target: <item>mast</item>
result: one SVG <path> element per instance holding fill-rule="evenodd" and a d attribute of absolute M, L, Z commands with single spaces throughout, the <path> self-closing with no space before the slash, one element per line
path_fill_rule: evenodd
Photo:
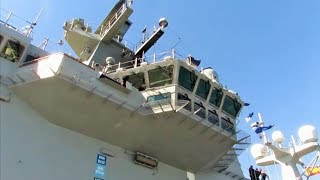
<path fill-rule="evenodd" d="M 30 25 L 27 32 L 26 36 L 29 37 L 29 35 L 30 35 L 32 31 L 34 26 L 36 25 L 38 20 L 39 20 L 41 13 L 42 15 L 43 7 L 38 14 L 36 18 L 33 22 L 29 22 L 27 21 Z"/>
<path fill-rule="evenodd" d="M 262 137 L 263 139 L 263 144 L 256 144 L 252 146 L 251 151 L 253 158 L 256 160 L 256 164 L 260 166 L 266 166 L 271 165 L 280 164 L 282 171 L 282 176 L 283 180 L 292 179 L 301 180 L 304 172 L 300 173 L 297 167 L 297 164 L 304 166 L 304 165 L 300 160 L 300 158 L 309 154 L 313 152 L 318 151 L 320 147 L 318 143 L 318 138 L 316 130 L 313 126 L 307 125 L 300 128 L 298 132 L 299 137 L 303 144 L 296 144 L 296 140 L 292 137 L 292 147 L 283 147 L 282 143 L 283 143 L 285 139 L 281 131 L 274 131 L 272 134 L 272 141 L 268 142 L 264 132 Z M 259 122 L 263 124 L 261 115 L 259 112 Z"/>

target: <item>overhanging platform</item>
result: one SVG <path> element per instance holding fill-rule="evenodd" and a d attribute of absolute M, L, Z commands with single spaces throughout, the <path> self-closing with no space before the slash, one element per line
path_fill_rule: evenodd
<path fill-rule="evenodd" d="M 123 91 L 118 90 L 116 86 L 112 86 L 97 80 L 97 76 L 98 72 L 80 63 L 68 56 L 63 54 L 55 54 L 47 57 L 19 68 L 15 76 L 9 77 L 15 82 L 8 86 L 13 92 L 49 121 L 57 125 L 88 136 L 123 148 L 132 151 L 140 151 L 155 157 L 160 161 L 178 168 L 193 172 L 196 172 L 209 163 L 214 164 L 219 161 L 227 149 L 231 148 L 237 141 L 219 130 L 209 127 L 199 122 L 195 127 L 195 120 L 179 112 L 166 112 L 155 115 L 154 114 L 144 115 L 138 112 L 138 110 L 144 102 L 143 96 L 137 90 Z"/>

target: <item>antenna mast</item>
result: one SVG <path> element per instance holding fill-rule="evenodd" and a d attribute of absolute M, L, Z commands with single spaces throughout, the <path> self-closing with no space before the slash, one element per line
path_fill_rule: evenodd
<path fill-rule="evenodd" d="M 283 180 L 291 179 L 302 180 L 302 176 L 299 171 L 297 167 L 298 164 L 304 166 L 303 162 L 300 161 L 300 158 L 313 152 L 318 151 L 319 156 L 319 152 L 320 146 L 318 142 L 318 136 L 315 127 L 307 125 L 300 128 L 298 132 L 299 137 L 302 142 L 301 144 L 296 144 L 294 138 L 292 138 L 292 147 L 283 147 L 282 144 L 285 140 L 283 134 L 279 131 L 274 131 L 272 134 L 272 142 L 267 142 L 265 134 L 262 136 L 264 144 L 256 144 L 252 146 L 251 151 L 252 155 L 256 161 L 256 165 L 264 166 L 280 164 L 282 171 L 282 176 Z M 258 114 L 260 123 L 262 122 L 261 114 Z M 318 160 L 318 156 L 317 156 L 314 161 Z M 301 174 L 305 174 L 306 169 L 305 171 Z"/>
<path fill-rule="evenodd" d="M 39 20 L 41 13 L 42 15 L 43 9 L 43 7 L 38 14 L 36 18 L 33 22 L 29 22 L 27 21 L 30 25 L 29 29 L 28 27 L 28 31 L 26 35 L 28 37 L 29 37 L 34 27 L 37 23 L 38 19 Z"/>

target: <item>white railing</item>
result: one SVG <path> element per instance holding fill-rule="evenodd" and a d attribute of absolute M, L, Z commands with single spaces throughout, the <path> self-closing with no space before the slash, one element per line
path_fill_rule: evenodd
<path fill-rule="evenodd" d="M 17 15 L 12 11 L 9 11 L 2 8 L 0 8 L 0 24 L 2 24 L 9 28 L 13 29 L 14 30 L 27 37 L 31 38 L 33 42 L 38 43 L 39 43 L 38 47 L 43 49 L 47 49 L 50 51 L 63 51 L 62 44 L 63 46 L 63 42 L 62 40 L 58 40 L 50 39 L 46 36 L 39 33 L 38 32 L 36 33 L 33 31 L 35 24 Z"/>
<path fill-rule="evenodd" d="M 100 35 L 100 36 L 104 36 L 109 29 L 110 29 L 112 25 L 114 25 L 117 20 L 124 12 L 127 8 L 127 6 L 128 8 L 127 3 L 124 3 L 117 11 L 107 23 L 108 24 L 106 24 L 103 26 L 101 26 Z"/>
<path fill-rule="evenodd" d="M 16 15 L 11 11 L 7 11 L 7 10 L 1 8 L 0 16 L 0 20 L 1 24 L 2 24 L 16 31 L 17 31 L 26 36 L 31 33 L 32 29 L 32 22 L 29 21 Z"/>
<path fill-rule="evenodd" d="M 105 73 L 109 74 L 110 73 L 116 72 L 116 70 L 121 68 L 125 69 L 134 68 L 138 67 L 139 65 L 140 64 L 144 62 L 148 64 L 152 64 L 171 59 L 173 60 L 178 59 L 183 60 L 181 59 L 185 59 L 181 55 L 172 49 L 171 51 L 168 51 L 161 53 L 156 54 L 156 53 L 149 55 L 144 55 L 140 58 L 136 58 L 135 60 L 123 62 L 119 62 L 119 63 L 108 66 L 105 70 Z"/>

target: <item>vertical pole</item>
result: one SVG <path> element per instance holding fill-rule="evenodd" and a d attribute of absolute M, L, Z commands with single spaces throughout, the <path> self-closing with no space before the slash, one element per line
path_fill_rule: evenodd
<path fill-rule="evenodd" d="M 138 62 L 138 58 L 136 56 L 134 66 L 136 68 L 138 64 L 137 60 Z"/>
<path fill-rule="evenodd" d="M 263 143 L 267 143 L 267 140 L 266 135 L 264 131 L 262 131 L 262 137 Z M 263 124 L 263 122 L 261 113 L 258 113 L 259 122 L 262 126 Z"/>
<path fill-rule="evenodd" d="M 13 12 L 11 11 L 8 15 L 5 22 L 5 25 L 7 25 L 10 18 Z"/>
<path fill-rule="evenodd" d="M 142 58 L 141 62 L 145 62 L 144 57 L 145 59 L 145 55 L 143 50 L 142 54 Z"/>
<path fill-rule="evenodd" d="M 29 30 L 26 36 L 29 37 L 33 29 L 33 26 L 35 26 L 40 17 L 41 13 L 42 15 L 43 7 L 38 14 L 34 22 L 31 23 L 30 26 Z"/>
<path fill-rule="evenodd" d="M 173 61 L 175 58 L 175 52 L 173 48 L 172 50 L 172 55 Z"/>
<path fill-rule="evenodd" d="M 145 26 L 142 32 L 142 43 L 141 44 L 145 43 L 146 39 L 146 26 Z"/>

